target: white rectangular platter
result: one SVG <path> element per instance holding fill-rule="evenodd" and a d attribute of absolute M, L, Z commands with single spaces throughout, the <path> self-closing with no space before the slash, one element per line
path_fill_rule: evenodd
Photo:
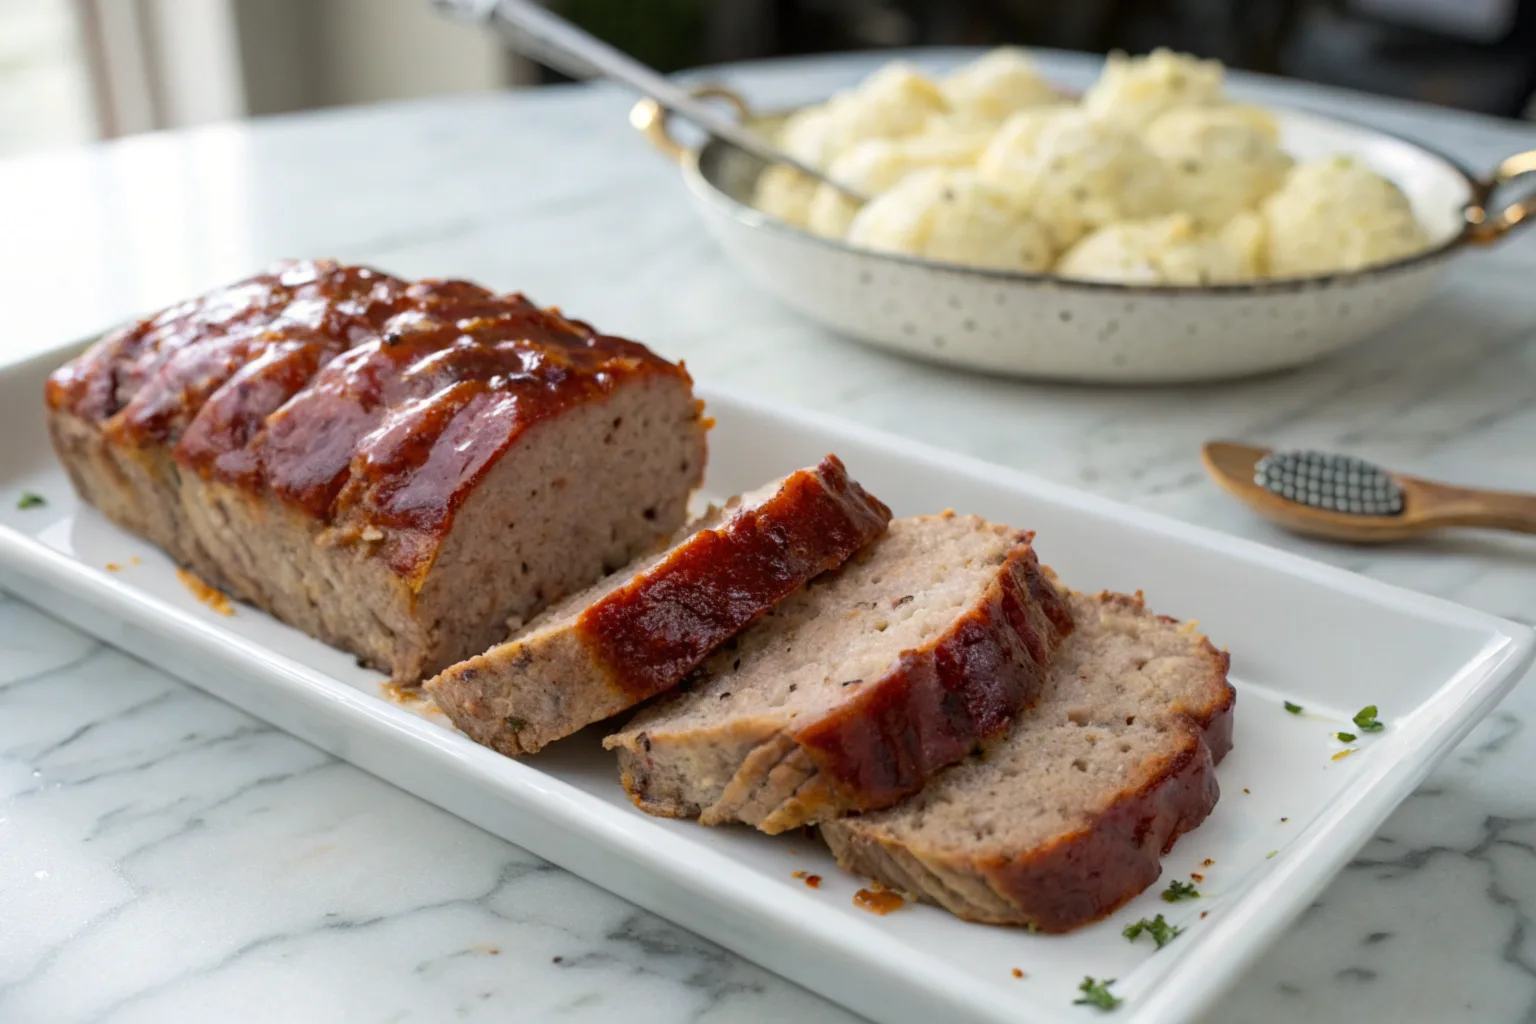
<path fill-rule="evenodd" d="M 1424 776 L 1510 688 L 1533 657 L 1533 636 L 1521 626 L 1262 547 L 1160 518 L 1007 470 L 816 416 L 705 392 L 716 419 L 706 491 L 711 497 L 736 493 L 833 451 L 900 515 L 953 508 L 1036 530 L 1040 555 L 1077 589 L 1143 590 L 1157 611 L 1199 622 L 1216 644 L 1230 648 L 1238 697 L 1234 751 L 1218 770 L 1223 796 L 1212 817 L 1165 858 L 1163 881 L 1104 922 L 1063 937 L 966 924 L 930 907 L 913 905 L 879 918 L 853 905 L 859 880 L 842 876 L 815 840 L 650 818 L 630 807 L 594 734 L 585 734 L 520 763 L 479 747 L 448 728 L 439 716 L 390 698 L 377 673 L 249 608 L 221 617 L 188 593 L 163 555 L 77 503 L 47 441 L 41 401 L 44 375 L 76 350 L 70 348 L 0 371 L 0 585 L 220 698 L 878 1021 L 1068 1022 L 1092 1019 L 1096 1011 L 1072 1004 L 1084 975 L 1116 979 L 1120 1022 L 1165 1024 L 1195 1017 L 1308 904 Z M 1366 704 L 1379 704 L 1387 731 L 1362 738 L 1342 760 L 1333 733 Z M 1121 937 L 1125 924 L 1160 912 L 1186 932 L 1162 950 Z M 1199 900 L 1165 904 L 1158 890 L 1196 871 L 1204 876 Z M 46 496 L 46 505 L 20 510 L 17 498 L 28 489 Z M 823 876 L 815 890 L 793 876 L 797 871 Z M 1301 716 L 1284 712 L 1282 699 L 1305 706 Z"/>

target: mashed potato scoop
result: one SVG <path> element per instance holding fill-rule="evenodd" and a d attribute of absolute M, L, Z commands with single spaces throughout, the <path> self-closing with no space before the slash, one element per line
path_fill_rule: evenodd
<path fill-rule="evenodd" d="M 1263 202 L 1261 210 L 1265 226 L 1267 271 L 1272 277 L 1305 276 L 1355 269 L 1398 259 L 1425 249 L 1429 238 L 1401 189 L 1355 157 L 1341 156 L 1299 164 L 1291 171 L 1281 188 Z"/>
<path fill-rule="evenodd" d="M 1008 194 L 985 183 L 972 172 L 930 168 L 908 175 L 899 185 L 870 201 L 855 217 L 847 236 L 848 243 L 873 250 L 914 256 L 942 262 L 961 263 L 1004 270 L 1039 271 L 1049 267 L 1054 255 L 1048 232 L 1015 205 Z"/>

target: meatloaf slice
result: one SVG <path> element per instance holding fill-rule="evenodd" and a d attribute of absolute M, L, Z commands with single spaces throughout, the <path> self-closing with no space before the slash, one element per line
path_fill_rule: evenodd
<path fill-rule="evenodd" d="M 714 649 L 752 623 L 810 578 L 836 567 L 885 530 L 891 511 L 850 479 L 841 461 L 830 454 L 817 466 L 798 471 L 762 489 L 737 498 L 692 525 L 667 551 L 641 560 L 558 605 L 524 634 L 447 670 L 425 684 L 436 702 L 470 738 L 510 756 L 528 753 L 673 687 Z"/>
<path fill-rule="evenodd" d="M 46 395 L 54 444 L 82 497 L 121 525 L 150 539 L 205 580 L 409 683 L 504 639 L 508 619 L 524 619 L 649 549 L 683 524 L 688 493 L 703 477 L 706 428 L 686 371 L 633 342 L 606 336 L 517 295 L 498 295 L 464 281 L 408 282 L 362 267 L 307 260 L 289 263 L 120 329 L 50 376 Z"/>
<path fill-rule="evenodd" d="M 1148 612 L 1140 596 L 1071 596 L 1077 629 L 1058 652 L 1041 703 L 1022 717 L 1006 740 L 940 774 L 922 793 L 893 808 L 827 823 L 820 830 L 843 867 L 944 907 L 964 919 L 1063 932 L 1102 918 L 1153 883 L 1160 875 L 1160 856 L 1211 812 L 1219 796 L 1214 766 L 1230 748 L 1235 694 L 1227 679 L 1229 660 L 1192 627 Z"/>
<path fill-rule="evenodd" d="M 838 816 L 848 811 L 888 806 L 921 788 L 937 770 L 966 756 L 981 740 L 1003 733 L 1018 712 L 1035 702 L 1053 651 L 1072 626 L 1069 610 L 1030 547 L 1031 536 L 977 517 L 948 514 L 897 520 L 884 535 L 838 570 L 811 581 L 747 631 L 712 655 L 679 693 L 642 712 L 604 745 L 618 750 L 623 784 L 637 805 L 654 815 L 698 817 L 705 825 L 741 821 L 772 833 Z"/>

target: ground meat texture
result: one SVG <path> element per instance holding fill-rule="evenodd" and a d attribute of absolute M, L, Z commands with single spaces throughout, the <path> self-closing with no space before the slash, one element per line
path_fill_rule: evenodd
<path fill-rule="evenodd" d="M 1213 766 L 1230 750 L 1235 693 L 1227 680 L 1229 659 L 1193 628 L 1149 612 L 1139 596 L 1071 596 L 1076 631 L 1059 650 L 1038 706 L 1021 716 L 1007 738 L 939 775 L 918 795 L 893 808 L 827 823 L 820 830 L 844 868 L 944 907 L 967 920 L 1064 932 L 1105 917 L 1158 879 L 1161 855 L 1209 814 L 1220 796 Z"/>
<path fill-rule="evenodd" d="M 81 496 L 121 525 L 152 540 L 202 579 L 410 684 L 502 639 L 508 620 L 522 620 L 648 549 L 680 527 L 705 465 L 705 424 L 687 372 L 635 342 L 609 337 L 518 295 L 499 295 L 463 280 L 407 282 L 364 267 L 297 260 L 117 330 L 50 377 L 46 395 L 54 445 Z"/>
<path fill-rule="evenodd" d="M 645 709 L 604 745 L 619 752 L 621 779 L 636 805 L 653 814 L 699 818 L 705 825 L 741 821 L 772 833 L 829 819 L 851 810 L 888 806 L 920 789 L 941 767 L 964 758 L 979 742 L 1002 733 L 1038 696 L 1054 649 L 1072 628 L 1069 610 L 1030 546 L 1030 535 L 971 516 L 944 515 L 895 520 L 887 533 L 836 571 L 817 578 L 708 660 L 678 692 Z"/>
<path fill-rule="evenodd" d="M 852 480 L 840 460 L 830 455 L 821 462 L 738 498 L 689 525 L 665 551 L 641 559 L 559 604 L 520 635 L 447 670 L 427 683 L 428 691 L 459 728 L 478 741 L 511 756 L 530 753 L 589 724 L 609 717 L 673 687 L 720 645 L 750 625 L 809 579 L 838 566 L 885 530 L 891 512 Z"/>

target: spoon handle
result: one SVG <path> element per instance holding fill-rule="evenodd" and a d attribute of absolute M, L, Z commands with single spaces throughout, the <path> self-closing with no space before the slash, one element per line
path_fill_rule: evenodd
<path fill-rule="evenodd" d="M 455 16 L 494 26 L 514 48 L 533 59 L 577 74 L 596 73 L 654 99 L 663 107 L 684 116 L 706 130 L 768 163 L 787 165 L 816 180 L 825 181 L 842 191 L 848 191 L 819 171 L 789 156 L 731 117 L 702 102 L 659 73 L 530 0 L 437 0 L 438 9 Z"/>
<path fill-rule="evenodd" d="M 1536 534 L 1536 494 L 1468 488 L 1404 478 L 1403 483 L 1409 485 L 1425 503 L 1425 515 L 1433 518 L 1437 525 L 1489 528 Z"/>

